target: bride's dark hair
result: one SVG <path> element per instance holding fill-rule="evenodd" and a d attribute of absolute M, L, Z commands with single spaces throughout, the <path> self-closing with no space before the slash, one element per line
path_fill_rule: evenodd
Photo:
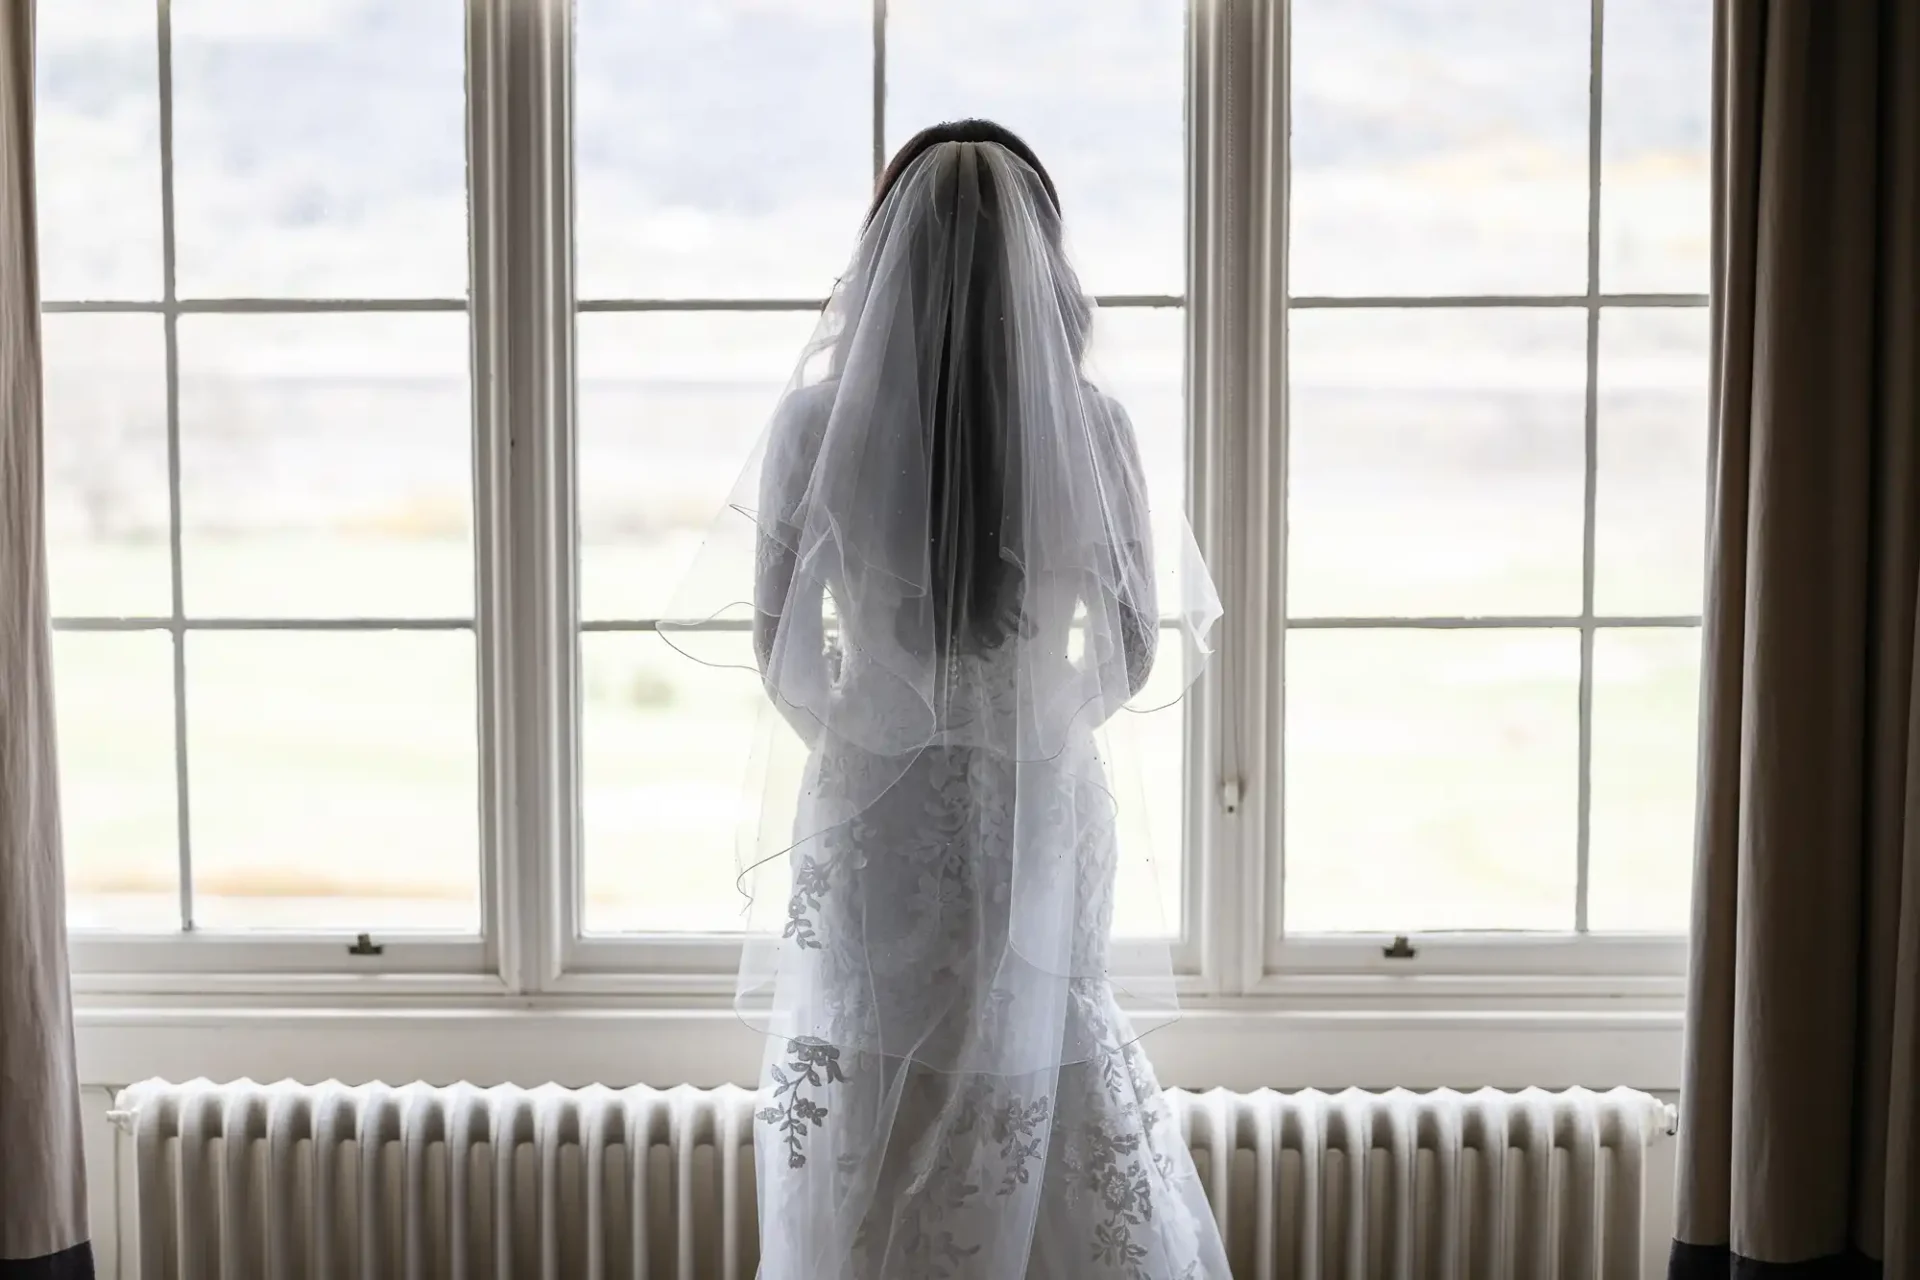
<path fill-rule="evenodd" d="M 937 373 L 923 388 L 929 462 L 928 547 L 935 635 L 963 651 L 996 649 L 1022 628 L 1023 548 L 1004 545 L 1003 533 L 1021 528 L 1024 470 L 1018 434 L 1005 419 L 1006 397 L 1016 393 L 1010 381 L 1010 340 L 1004 329 L 1008 306 L 998 294 L 1004 282 L 1000 193 L 990 168 L 977 169 L 981 238 L 973 247 L 963 312 L 943 307 L 939 349 L 924 354 L 937 362 Z M 988 120 L 968 119 L 934 125 L 915 134 L 894 156 L 880 178 L 867 219 L 870 225 L 904 174 L 928 151 L 946 143 L 994 144 L 1005 149 L 1029 170 L 1044 193 L 1046 233 L 1059 244 L 1059 197 L 1050 175 L 1027 143 L 1007 128 Z M 1083 343 L 1090 311 L 1075 281 L 1061 281 L 1061 304 L 1077 357 Z M 936 186 L 933 198 L 949 207 L 959 199 L 957 172 Z"/>
<path fill-rule="evenodd" d="M 921 130 L 906 142 L 893 157 L 880 177 L 867 217 L 869 224 L 911 163 L 932 147 L 946 142 L 993 143 L 1003 147 L 1021 160 L 1039 179 L 1057 219 L 1060 211 L 1058 193 L 1049 173 L 1028 144 L 1014 132 L 990 120 L 970 118 L 937 124 Z"/>

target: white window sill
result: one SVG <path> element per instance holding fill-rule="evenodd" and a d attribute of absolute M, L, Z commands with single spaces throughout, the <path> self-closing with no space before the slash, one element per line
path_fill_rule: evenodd
<path fill-rule="evenodd" d="M 75 1012 L 80 1078 L 87 1084 L 122 1085 L 151 1077 L 274 1080 L 279 1078 L 497 1083 L 753 1083 L 759 1074 L 762 1039 L 720 1001 L 530 1000 L 496 995 L 484 998 L 249 1001 L 239 997 L 142 999 L 137 1003 L 82 998 Z M 1195 1088 L 1628 1086 L 1659 1092 L 1678 1089 L 1683 1015 L 1677 996 L 1578 997 L 1505 1006 L 1435 991 L 1390 1002 L 1325 995 L 1210 1001 L 1144 1040 L 1164 1085 Z"/>

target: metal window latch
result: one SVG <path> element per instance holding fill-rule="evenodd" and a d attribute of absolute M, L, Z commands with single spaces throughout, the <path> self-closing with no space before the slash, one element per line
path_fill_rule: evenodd
<path fill-rule="evenodd" d="M 373 942 L 369 934 L 364 932 L 359 934 L 356 941 L 348 947 L 349 954 L 357 956 L 378 956 L 384 953 L 384 946 Z"/>
<path fill-rule="evenodd" d="M 1392 944 L 1383 949 L 1383 955 L 1389 959 L 1411 959 L 1417 955 L 1417 950 L 1410 943 L 1409 937 L 1405 935 L 1397 935 Z"/>
<path fill-rule="evenodd" d="M 1234 814 L 1238 812 L 1242 798 L 1241 785 L 1238 779 L 1228 779 L 1222 782 L 1220 792 L 1221 804 L 1224 812 L 1228 814 Z"/>

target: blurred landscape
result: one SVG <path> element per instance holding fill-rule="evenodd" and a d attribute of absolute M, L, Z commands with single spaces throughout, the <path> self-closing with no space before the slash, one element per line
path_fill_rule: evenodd
<path fill-rule="evenodd" d="M 1583 308 L 1295 310 L 1291 320 L 1287 607 L 1295 619 L 1581 613 L 1586 334 Z M 183 316 L 178 323 L 182 601 L 188 618 L 471 620 L 473 499 L 466 317 L 450 312 Z M 1291 278 L 1294 295 L 1582 295 L 1587 289 L 1589 5 L 1575 0 L 1294 0 Z M 1292 930 L 1565 929 L 1573 925 L 1577 817 L 1579 640 L 1577 630 L 1404 631 L 1295 630 L 1288 651 L 1285 925 Z M 172 0 L 177 286 L 180 298 L 466 298 L 462 6 L 453 0 Z M 862 0 L 579 0 L 576 51 L 577 276 L 582 298 L 819 299 L 844 264 L 870 191 L 874 145 L 871 8 Z M 183 652 L 196 923 L 209 928 L 476 929 L 480 918 L 474 637 L 451 630 L 187 632 Z M 1075 258 L 1094 293 L 1179 296 L 1184 280 L 1184 7 L 1169 0 L 888 0 L 885 147 L 940 117 L 991 114 L 1027 136 L 1058 180 Z M 588 620 L 643 621 L 658 614 L 787 382 L 814 316 L 802 310 L 582 314 L 578 322 L 582 610 Z M 724 929 L 738 924 L 732 843 L 758 689 L 750 675 L 695 666 L 643 631 L 582 636 L 586 924 L 595 931 Z M 45 319 L 53 608 L 60 617 L 166 618 L 171 612 L 164 330 L 158 314 L 56 314 Z M 55 301 L 155 302 L 162 293 L 158 87 L 152 0 L 64 0 L 40 5 L 38 106 L 43 296 Z M 179 927 L 172 640 L 159 631 L 61 633 L 55 641 L 73 921 L 78 928 Z M 1699 612 L 1706 454 L 1704 310 L 1618 306 L 1600 319 L 1594 611 L 1602 616 L 1690 616 Z M 1707 7 L 1703 0 L 1610 0 L 1606 10 L 1599 286 L 1604 293 L 1703 293 L 1706 281 Z M 1595 647 L 1590 921 L 1601 930 L 1683 926 L 1691 828 L 1697 632 L 1663 627 L 1599 632 Z M 1136 420 L 1160 512 L 1177 512 L 1184 481 L 1184 318 L 1178 306 L 1104 310 L 1092 363 Z M 1164 928 L 1181 851 L 1180 713 L 1142 717 L 1123 928 Z"/>

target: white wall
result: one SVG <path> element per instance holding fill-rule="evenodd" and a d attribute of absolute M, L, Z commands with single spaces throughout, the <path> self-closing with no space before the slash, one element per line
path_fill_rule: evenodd
<path fill-rule="evenodd" d="M 123 1240 L 132 1241 L 134 1224 L 130 1176 L 124 1177 L 122 1166 L 130 1152 L 121 1150 L 121 1135 L 108 1119 L 116 1091 L 112 1086 L 88 1085 L 82 1088 L 83 1129 L 88 1167 L 89 1211 L 98 1280 L 117 1280 L 137 1274 L 131 1260 L 123 1272 L 120 1247 Z M 119 1191 L 126 1187 L 125 1206 Z"/>

